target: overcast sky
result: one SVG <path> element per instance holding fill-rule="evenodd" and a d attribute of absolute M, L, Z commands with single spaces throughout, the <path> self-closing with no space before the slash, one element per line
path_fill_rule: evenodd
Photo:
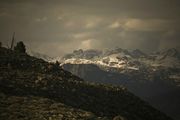
<path fill-rule="evenodd" d="M 60 56 L 64 54 L 80 48 L 85 49 L 102 49 L 118 47 L 130 49 L 140 49 L 147 52 L 155 51 L 156 50 L 171 47 L 180 47 L 180 0 L 0 0 L 0 40 L 5 46 L 10 42 L 13 32 L 16 32 L 16 41 L 24 41 L 28 49 L 38 52 L 46 54 L 50 56 Z"/>

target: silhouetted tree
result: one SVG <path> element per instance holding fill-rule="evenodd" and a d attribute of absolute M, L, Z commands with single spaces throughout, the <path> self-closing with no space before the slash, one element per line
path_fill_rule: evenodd
<path fill-rule="evenodd" d="M 59 67 L 60 63 L 57 61 L 56 60 L 55 65 Z"/>
<path fill-rule="evenodd" d="M 0 41 L 0 47 L 2 47 L 2 43 Z"/>
<path fill-rule="evenodd" d="M 16 46 L 15 45 L 14 50 L 20 53 L 26 53 L 26 49 L 24 44 L 21 40 L 20 42 L 18 42 Z"/>
<path fill-rule="evenodd" d="M 54 65 L 54 70 L 58 70 L 60 68 L 60 64 L 57 60 Z"/>

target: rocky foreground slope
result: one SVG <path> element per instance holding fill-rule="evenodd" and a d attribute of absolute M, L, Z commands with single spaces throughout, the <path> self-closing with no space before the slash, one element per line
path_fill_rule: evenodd
<path fill-rule="evenodd" d="M 54 64 L 48 63 L 40 59 L 35 58 L 30 56 L 26 54 L 16 53 L 12 51 L 5 48 L 0 48 L 0 116 L 1 120 L 25 120 L 29 119 L 36 120 L 99 120 L 164 120 L 173 120 L 161 112 L 157 110 L 152 107 L 147 103 L 143 101 L 129 92 L 123 87 L 119 86 L 115 86 L 100 84 L 91 83 L 83 81 L 83 80 L 60 68 L 58 64 Z"/>

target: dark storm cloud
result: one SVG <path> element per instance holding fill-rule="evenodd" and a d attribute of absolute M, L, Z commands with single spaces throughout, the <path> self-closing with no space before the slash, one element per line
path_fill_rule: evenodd
<path fill-rule="evenodd" d="M 180 25 L 180 4 L 179 0 L 87 0 L 41 0 L 0 0 L 0 39 L 5 45 L 10 40 L 13 32 L 15 31 L 17 41 L 22 40 L 26 43 L 28 48 L 32 50 L 37 51 L 53 56 L 62 55 L 75 49 L 81 48 L 85 49 L 90 48 L 100 49 L 116 47 L 118 46 L 123 48 L 134 49 L 138 48 L 149 52 L 158 49 L 168 47 L 175 47 L 180 45 L 179 35 Z"/>

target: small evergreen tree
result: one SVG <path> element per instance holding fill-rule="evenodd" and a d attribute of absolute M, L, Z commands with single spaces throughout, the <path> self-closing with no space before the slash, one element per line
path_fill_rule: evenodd
<path fill-rule="evenodd" d="M 60 66 L 60 64 L 57 60 L 54 65 L 54 70 L 58 70 Z"/>
<path fill-rule="evenodd" d="M 56 60 L 55 65 L 59 67 L 60 63 L 57 61 Z"/>
<path fill-rule="evenodd" d="M 15 47 L 14 46 L 14 51 L 21 53 L 26 53 L 26 49 L 24 44 L 21 40 L 20 43 L 19 41 Z"/>

